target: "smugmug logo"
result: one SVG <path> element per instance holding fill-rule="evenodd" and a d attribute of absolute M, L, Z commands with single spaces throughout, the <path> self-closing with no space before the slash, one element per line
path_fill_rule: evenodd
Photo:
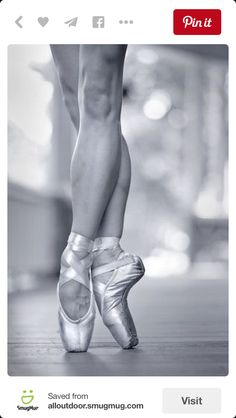
<path fill-rule="evenodd" d="M 31 405 L 34 399 L 34 397 L 33 390 L 28 390 L 30 391 L 23 390 L 22 393 L 20 400 L 21 398 L 21 403 L 26 406 L 18 405 L 17 408 L 19 410 L 27 411 L 27 412 L 36 410 L 40 407 Z"/>
<path fill-rule="evenodd" d="M 34 391 L 30 390 L 28 395 L 27 396 L 27 391 L 25 390 L 24 389 L 23 394 L 21 397 L 21 400 L 23 404 L 29 404 L 33 401 L 34 397 L 33 392 Z"/>

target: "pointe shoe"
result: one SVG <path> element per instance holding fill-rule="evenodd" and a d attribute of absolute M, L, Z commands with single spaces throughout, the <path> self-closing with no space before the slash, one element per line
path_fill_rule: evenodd
<path fill-rule="evenodd" d="M 145 270 L 143 263 L 140 257 L 125 253 L 123 250 L 116 261 L 94 268 L 92 270 L 93 289 L 98 308 L 104 323 L 111 333 L 114 338 L 123 349 L 129 349 L 137 345 L 139 341 L 137 335 L 136 329 L 128 306 L 127 299 L 128 294 L 133 285 L 137 283 L 141 279 L 144 274 Z M 99 280 L 99 275 L 108 272 L 113 272 L 110 278 L 106 284 Z"/>
<path fill-rule="evenodd" d="M 87 351 L 92 335 L 94 326 L 95 314 L 95 304 L 92 286 L 91 273 L 90 267 L 92 262 L 92 256 L 91 252 L 92 246 L 92 241 L 78 234 L 71 233 L 68 240 L 68 245 L 62 255 L 60 276 L 57 288 L 57 295 L 59 307 L 58 314 L 60 334 L 62 342 L 66 351 L 71 352 L 82 352 Z M 70 280 L 74 280 L 86 287 L 90 293 L 90 304 L 87 313 L 82 317 L 75 320 L 69 317 L 63 308 L 60 298 L 60 288 Z M 78 259 L 73 251 L 79 251 L 82 249 L 88 250 L 88 255 L 82 259 Z M 88 285 L 88 273 L 89 275 L 89 288 Z"/>

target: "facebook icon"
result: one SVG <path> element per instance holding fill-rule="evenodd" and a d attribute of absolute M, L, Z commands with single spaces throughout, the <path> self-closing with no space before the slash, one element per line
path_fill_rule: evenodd
<path fill-rule="evenodd" d="M 93 28 L 104 28 L 105 26 L 105 20 L 104 16 L 93 16 Z"/>

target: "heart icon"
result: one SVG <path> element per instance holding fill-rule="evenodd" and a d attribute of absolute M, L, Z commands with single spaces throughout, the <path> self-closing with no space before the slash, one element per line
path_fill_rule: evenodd
<path fill-rule="evenodd" d="M 49 21 L 49 18 L 47 17 L 39 17 L 38 20 L 39 24 L 43 27 L 46 26 Z"/>

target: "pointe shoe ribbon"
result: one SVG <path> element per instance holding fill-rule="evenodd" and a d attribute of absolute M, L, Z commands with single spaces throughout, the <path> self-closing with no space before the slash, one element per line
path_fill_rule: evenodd
<path fill-rule="evenodd" d="M 59 307 L 58 312 L 59 326 L 61 339 L 66 350 L 70 352 L 76 352 L 87 351 L 92 335 L 94 326 L 95 314 L 95 307 L 90 268 L 92 261 L 92 257 L 91 250 L 93 246 L 93 242 L 85 237 L 74 233 L 71 233 L 68 240 L 68 245 L 64 251 L 62 256 L 61 265 L 60 278 L 57 287 L 57 296 Z M 82 317 L 75 320 L 69 317 L 64 310 L 60 298 L 60 287 L 71 280 L 74 280 L 88 288 L 90 292 L 90 304 L 87 313 Z M 78 260 L 74 251 L 79 251 L 84 248 L 88 251 L 88 255 L 83 258 Z M 89 288 L 88 283 L 87 274 L 89 274 Z"/>

